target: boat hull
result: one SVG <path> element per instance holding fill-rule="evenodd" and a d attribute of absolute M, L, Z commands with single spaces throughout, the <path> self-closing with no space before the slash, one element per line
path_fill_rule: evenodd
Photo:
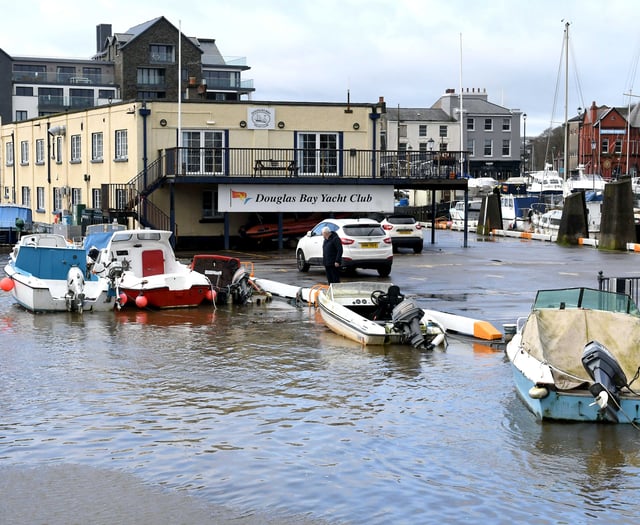
<path fill-rule="evenodd" d="M 9 267 L 5 267 L 5 272 L 13 281 L 12 296 L 16 303 L 28 310 L 35 313 L 44 313 L 69 311 L 66 295 L 67 291 L 66 281 L 43 280 L 29 275 L 22 275 Z M 112 311 L 115 304 L 115 296 L 103 282 L 86 281 L 84 288 L 84 298 L 82 302 L 82 311 Z"/>
<path fill-rule="evenodd" d="M 377 285 L 370 289 L 365 288 L 371 287 L 370 283 L 345 283 L 346 287 L 353 286 L 362 288 L 359 293 L 352 295 L 339 295 L 344 292 L 337 292 L 333 295 L 334 289 L 341 289 L 341 284 L 333 285 L 320 291 L 317 296 L 317 300 L 321 317 L 326 326 L 337 334 L 365 346 L 379 346 L 391 344 L 410 344 L 408 335 L 397 328 L 391 320 L 372 320 L 352 308 L 355 304 L 359 308 L 364 308 L 372 311 L 377 308 L 371 299 L 371 292 Z M 436 322 L 431 319 L 423 310 L 419 310 L 422 314 L 419 324 L 425 343 L 435 346 L 447 344 L 444 329 Z M 351 307 L 344 305 L 349 303 Z"/>
<path fill-rule="evenodd" d="M 548 420 L 586 422 L 609 422 L 604 417 L 595 403 L 593 396 L 587 389 L 568 392 L 562 392 L 547 389 L 548 393 L 545 397 L 540 398 L 534 397 L 540 388 L 512 363 L 512 371 L 517 393 L 527 408 L 540 420 Z M 640 423 L 640 398 L 627 396 L 623 394 L 620 398 L 620 409 L 617 414 L 619 423 Z"/>
<path fill-rule="evenodd" d="M 133 304 L 156 309 L 181 308 L 198 307 L 207 297 L 207 292 L 211 292 L 211 285 L 207 283 L 194 284 L 187 280 L 185 276 L 179 275 L 175 276 L 167 275 L 157 276 L 157 279 L 147 278 L 142 282 L 137 278 L 133 284 L 124 274 L 118 290 L 127 296 L 126 304 Z M 147 299 L 141 303 L 138 298 L 142 296 Z"/>

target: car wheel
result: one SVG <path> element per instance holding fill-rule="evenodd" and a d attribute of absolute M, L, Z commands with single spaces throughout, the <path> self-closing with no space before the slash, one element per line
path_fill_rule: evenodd
<path fill-rule="evenodd" d="M 423 249 L 423 246 L 421 245 L 419 246 L 414 246 L 413 250 L 415 254 L 419 254 L 422 253 Z"/>
<path fill-rule="evenodd" d="M 308 272 L 310 267 L 309 263 L 306 262 L 303 251 L 302 250 L 298 250 L 296 257 L 298 271 L 303 272 Z"/>
<path fill-rule="evenodd" d="M 391 265 L 387 265 L 378 268 L 377 271 L 380 277 L 387 277 L 390 275 L 391 271 Z"/>

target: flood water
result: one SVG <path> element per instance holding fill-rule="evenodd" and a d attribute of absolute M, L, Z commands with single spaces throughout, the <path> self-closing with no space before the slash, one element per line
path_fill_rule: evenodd
<path fill-rule="evenodd" d="M 516 397 L 509 366 L 501 348 L 452 339 L 446 350 L 418 351 L 405 347 L 363 348 L 332 334 L 318 321 L 316 311 L 275 300 L 269 304 L 156 312 L 137 310 L 107 313 L 33 315 L 14 305 L 9 294 L 0 293 L 0 523 L 14 524 L 266 524 L 568 523 L 632 523 L 640 503 L 640 431 L 628 425 L 539 423 Z M 602 253 L 592 248 L 565 249 L 551 244 L 502 240 L 460 248 L 460 236 L 450 233 L 420 255 L 397 255 L 392 278 L 426 307 L 460 312 L 501 324 L 527 313 L 535 290 L 560 284 L 596 286 L 596 270 L 629 275 L 640 273 L 640 254 Z M 255 267 L 284 282 L 324 280 L 320 271 L 298 276 L 292 256 L 275 261 L 263 253 Z M 364 271 L 360 278 L 377 279 Z"/>

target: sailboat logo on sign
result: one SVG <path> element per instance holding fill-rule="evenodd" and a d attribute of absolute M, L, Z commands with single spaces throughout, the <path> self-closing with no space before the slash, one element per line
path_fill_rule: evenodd
<path fill-rule="evenodd" d="M 251 197 L 248 197 L 246 192 L 242 191 L 240 191 L 230 190 L 230 193 L 231 199 L 238 199 L 243 201 L 243 204 L 246 204 L 250 199 L 251 201 Z"/>

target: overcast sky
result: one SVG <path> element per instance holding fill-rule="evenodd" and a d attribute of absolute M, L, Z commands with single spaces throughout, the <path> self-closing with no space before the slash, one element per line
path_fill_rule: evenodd
<path fill-rule="evenodd" d="M 111 24 L 114 32 L 122 32 L 143 22 L 163 15 L 187 36 L 215 38 L 223 56 L 244 56 L 251 69 L 242 78 L 254 80 L 254 101 L 346 102 L 347 90 L 353 103 L 374 103 L 383 95 L 389 107 L 429 107 L 449 88 L 485 88 L 491 102 L 527 113 L 527 136 L 533 136 L 564 119 L 564 77 L 560 75 L 565 21 L 570 22 L 569 117 L 595 100 L 598 105 L 627 106 L 630 98 L 623 93 L 640 92 L 636 74 L 640 44 L 640 2 L 636 0 L 214 0 L 177 1 L 173 0 L 126 0 L 59 1 L 20 0 L 4 4 L 0 21 L 0 46 L 8 55 L 89 58 L 96 52 L 95 27 L 101 23 Z"/>

